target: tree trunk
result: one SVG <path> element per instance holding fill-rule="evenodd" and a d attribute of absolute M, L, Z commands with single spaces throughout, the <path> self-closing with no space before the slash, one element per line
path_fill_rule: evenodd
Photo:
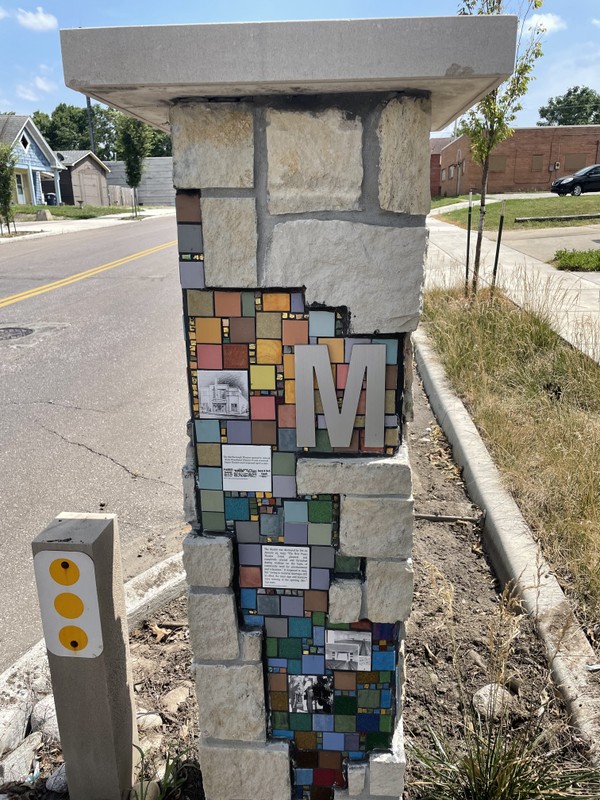
<path fill-rule="evenodd" d="M 480 267 L 481 253 L 484 226 L 486 210 L 486 203 L 487 185 L 489 169 L 489 155 L 485 160 L 482 166 L 482 180 L 481 189 L 480 208 L 475 255 L 473 268 L 472 291 L 472 295 L 475 296 L 477 292 Z"/>

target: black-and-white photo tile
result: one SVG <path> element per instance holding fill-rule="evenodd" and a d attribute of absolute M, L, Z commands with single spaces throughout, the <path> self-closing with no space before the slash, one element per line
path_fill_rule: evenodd
<path fill-rule="evenodd" d="M 289 710 L 293 713 L 322 713 L 331 714 L 333 703 L 333 676 L 299 675 L 289 675 L 288 680 L 288 692 Z"/>
<path fill-rule="evenodd" d="M 199 417 L 203 418 L 236 419 L 249 419 L 248 380 L 248 373 L 243 370 L 198 370 Z"/>
<path fill-rule="evenodd" d="M 327 630 L 326 635 L 326 644 L 325 651 L 327 668 L 334 670 L 371 671 L 371 654 L 372 648 L 371 633 L 367 631 L 347 630 Z"/>

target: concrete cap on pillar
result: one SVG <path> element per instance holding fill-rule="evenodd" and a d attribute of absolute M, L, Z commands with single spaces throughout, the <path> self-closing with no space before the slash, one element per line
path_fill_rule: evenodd
<path fill-rule="evenodd" d="M 61 41 L 66 85 L 168 132 L 169 106 L 181 99 L 228 97 L 246 97 L 254 95 L 397 91 L 423 92 L 432 95 L 432 130 L 441 129 L 507 78 L 514 68 L 517 16 L 458 16 L 347 20 L 176 25 L 62 30 Z"/>

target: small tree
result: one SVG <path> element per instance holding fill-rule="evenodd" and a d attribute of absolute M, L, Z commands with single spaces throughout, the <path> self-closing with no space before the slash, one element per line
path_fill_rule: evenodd
<path fill-rule="evenodd" d="M 14 171 L 17 158 L 11 145 L 0 144 L 0 233 L 4 223 L 7 227 L 8 233 L 10 233 L 10 222 L 12 221 L 16 232 L 14 221 L 14 214 L 12 205 L 12 201 L 15 184 L 15 175 Z"/>
<path fill-rule="evenodd" d="M 538 109 L 541 120 L 536 124 L 540 126 L 561 125 L 583 125 L 600 123 L 600 94 L 589 87 L 573 86 L 563 95 L 550 98 L 547 104 Z"/>
<path fill-rule="evenodd" d="M 472 294 L 476 293 L 478 283 L 486 208 L 486 196 L 491 154 L 496 146 L 511 136 L 513 132 L 511 126 L 517 114 L 522 108 L 521 99 L 527 90 L 535 62 L 542 54 L 540 37 L 544 30 L 539 26 L 531 27 L 527 42 L 522 46 L 522 38 L 526 28 L 526 19 L 530 12 L 541 7 L 543 0 L 525 0 L 525 13 L 521 23 L 516 62 L 513 74 L 507 81 L 487 95 L 463 117 L 458 127 L 458 132 L 469 137 L 473 159 L 482 166 L 480 209 L 476 247 L 473 267 Z M 459 10 L 459 15 L 499 15 L 507 12 L 505 0 L 462 0 Z"/>
<path fill-rule="evenodd" d="M 143 162 L 149 150 L 149 128 L 145 123 L 124 115 L 119 121 L 119 138 L 118 149 L 125 163 L 126 180 L 128 185 L 133 189 L 134 199 L 134 213 L 137 217 L 138 210 L 137 197 L 137 189 L 141 181 L 144 166 Z"/>

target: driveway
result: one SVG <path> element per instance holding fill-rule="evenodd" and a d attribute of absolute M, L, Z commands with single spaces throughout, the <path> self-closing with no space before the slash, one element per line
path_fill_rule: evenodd
<path fill-rule="evenodd" d="M 560 249 L 573 249 L 577 250 L 600 249 L 600 224 L 575 227 L 544 228 L 504 231 L 502 239 L 502 243 L 518 251 L 547 263 L 553 260 L 555 252 Z M 496 240 L 496 231 L 485 233 L 486 237 L 494 241 Z"/>

